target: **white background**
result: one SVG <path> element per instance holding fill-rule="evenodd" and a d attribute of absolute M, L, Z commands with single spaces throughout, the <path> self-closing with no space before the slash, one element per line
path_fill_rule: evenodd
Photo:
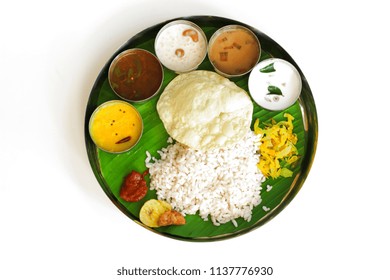
<path fill-rule="evenodd" d="M 390 279 L 389 187 L 389 82 L 390 44 L 388 38 L 389 15 L 385 1 L 248 1 L 207 0 L 195 1 L 129 1 L 78 1 L 17 0 L 2 2 L 0 12 L 0 97 L 0 224 L 0 279 L 108 279 L 131 278 L 116 276 L 116 270 L 121 267 L 166 268 L 199 268 L 206 271 L 213 266 L 273 266 L 275 275 L 264 279 Z M 132 222 L 113 205 L 101 189 L 90 168 L 84 143 L 84 115 L 89 92 L 100 70 L 117 48 L 132 36 L 150 26 L 175 17 L 192 15 L 215 15 L 242 21 L 264 32 L 285 48 L 298 64 L 308 80 L 315 99 L 319 118 L 319 139 L 316 157 L 310 173 L 301 191 L 285 210 L 264 226 L 245 235 L 228 240 L 210 243 L 193 243 L 174 240 L 157 235 Z M 262 279 L 240 276 L 234 279 Z M 199 279 L 203 277 L 184 277 L 183 279 Z M 144 276 L 139 279 L 153 279 Z"/>

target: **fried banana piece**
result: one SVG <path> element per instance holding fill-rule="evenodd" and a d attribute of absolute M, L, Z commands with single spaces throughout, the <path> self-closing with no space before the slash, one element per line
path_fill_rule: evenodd
<path fill-rule="evenodd" d="M 187 222 L 186 221 L 183 215 L 180 213 L 174 210 L 170 210 L 165 212 L 161 215 L 160 216 L 157 223 L 159 227 L 160 226 L 177 225 L 183 225 Z"/>

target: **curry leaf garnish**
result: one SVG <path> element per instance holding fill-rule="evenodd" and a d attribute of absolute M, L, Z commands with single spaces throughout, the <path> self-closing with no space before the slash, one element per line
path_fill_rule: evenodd
<path fill-rule="evenodd" d="M 260 72 L 263 73 L 267 73 L 274 72 L 276 71 L 274 67 L 274 63 L 272 63 L 260 69 Z"/>
<path fill-rule="evenodd" d="M 283 94 L 280 88 L 272 85 L 268 86 L 268 88 L 269 93 L 266 94 L 268 95 L 272 94 L 279 95 L 283 96 Z"/>

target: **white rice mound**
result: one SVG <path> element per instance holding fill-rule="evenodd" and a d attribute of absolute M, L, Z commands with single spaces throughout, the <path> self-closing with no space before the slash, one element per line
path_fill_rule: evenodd
<path fill-rule="evenodd" d="M 260 137 L 249 130 L 242 141 L 228 148 L 202 151 L 192 149 L 179 143 L 172 144 L 172 139 L 167 140 L 170 145 L 158 151 L 160 159 L 153 157 L 147 151 L 146 166 L 149 170 L 150 178 L 150 189 L 156 190 L 158 199 L 166 201 L 176 210 L 184 215 L 199 213 L 200 217 L 206 221 L 210 218 L 215 226 L 231 221 L 237 227 L 235 219 L 242 217 L 246 222 L 251 220 L 253 208 L 261 203 L 261 183 L 266 179 L 258 168 L 259 157 L 258 148 L 260 144 Z"/>

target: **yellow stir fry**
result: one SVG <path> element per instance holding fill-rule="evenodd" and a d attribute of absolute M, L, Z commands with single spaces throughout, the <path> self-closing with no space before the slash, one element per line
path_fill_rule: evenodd
<path fill-rule="evenodd" d="M 257 166 L 266 178 L 267 177 L 278 178 L 279 176 L 286 177 L 291 177 L 293 173 L 290 168 L 292 164 L 296 162 L 299 158 L 297 149 L 295 146 L 297 142 L 297 136 L 293 132 L 293 123 L 294 117 L 286 112 L 284 116 L 288 120 L 277 122 L 273 119 L 271 124 L 266 124 L 264 128 L 259 128 L 259 119 L 256 120 L 254 124 L 254 133 L 262 135 L 260 150 L 260 160 Z"/>

